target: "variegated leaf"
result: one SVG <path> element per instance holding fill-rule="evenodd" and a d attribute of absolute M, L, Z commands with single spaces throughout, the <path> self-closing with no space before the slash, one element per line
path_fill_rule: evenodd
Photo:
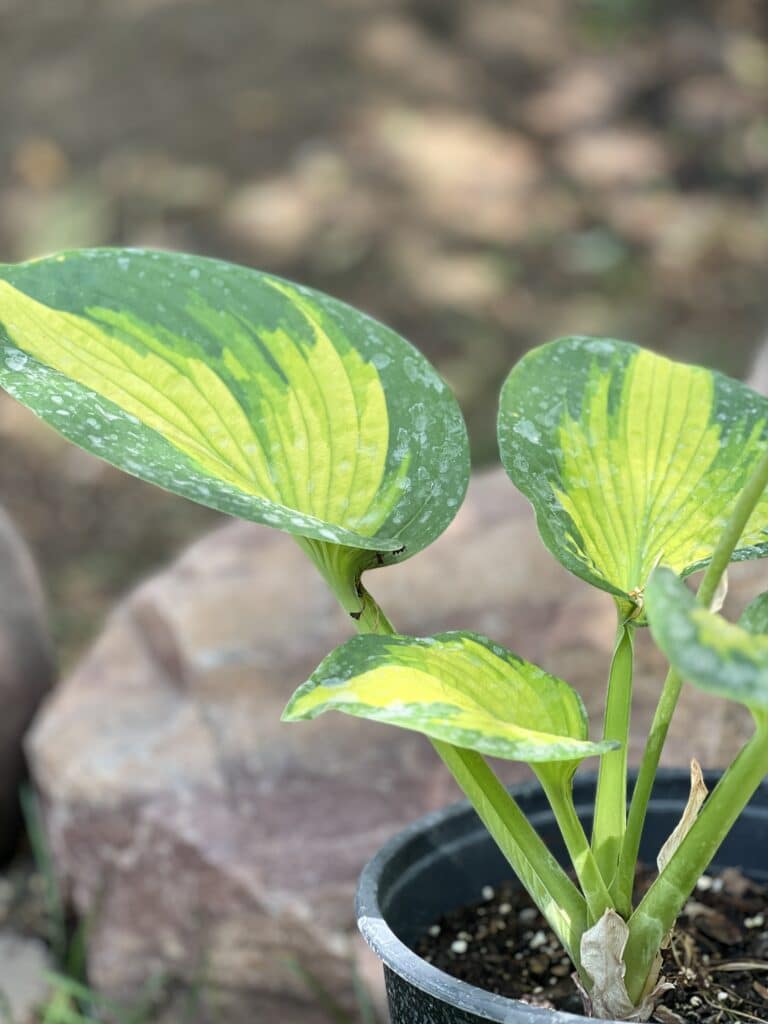
<path fill-rule="evenodd" d="M 646 609 L 653 637 L 672 665 L 686 679 L 698 687 L 719 696 L 737 701 L 764 715 L 768 710 L 768 636 L 754 634 L 741 626 L 733 624 L 699 605 L 693 593 L 669 569 L 661 568 L 653 573 L 646 592 Z"/>
<path fill-rule="evenodd" d="M 311 719 L 326 711 L 334 710 L 411 729 L 455 745 L 497 757 L 534 763 L 575 761 L 613 749 L 613 744 L 588 742 L 586 714 L 582 702 L 568 684 L 479 635 L 465 632 L 451 632 L 428 638 L 366 635 L 353 638 L 326 658 L 305 684 L 299 688 L 285 710 L 283 720 Z"/>
<path fill-rule="evenodd" d="M 734 502 L 768 441 L 768 401 L 740 383 L 703 368 L 681 364 L 620 341 L 576 337 L 557 341 L 529 352 L 511 372 L 502 391 L 499 432 L 502 459 L 508 474 L 533 504 L 543 540 L 565 567 L 594 585 L 615 594 L 628 613 L 639 600 L 650 573 L 660 561 L 683 576 L 707 564 Z M 766 495 L 756 508 L 732 557 L 736 561 L 768 554 L 768 499 Z"/>
<path fill-rule="evenodd" d="M 752 634 L 768 634 L 768 592 L 764 592 L 753 599 L 743 611 L 739 619 L 739 625 L 748 632 Z"/>
<path fill-rule="evenodd" d="M 356 569 L 406 558 L 432 541 L 449 524 L 464 496 L 468 478 L 468 448 L 463 420 L 453 396 L 426 360 L 396 333 L 353 309 L 322 294 L 252 270 L 209 259 L 149 251 L 82 250 L 14 266 L 0 266 L 0 385 L 72 441 L 132 474 L 221 511 L 285 530 L 304 539 L 319 563 L 354 562 Z"/>

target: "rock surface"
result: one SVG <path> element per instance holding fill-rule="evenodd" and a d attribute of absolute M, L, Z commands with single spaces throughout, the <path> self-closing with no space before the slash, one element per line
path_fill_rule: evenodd
<path fill-rule="evenodd" d="M 52 684 L 54 671 L 42 594 L 36 571 L 25 545 L 6 514 L 0 508 L 0 707 L 2 711 L 0 718 L 0 861 L 9 856 L 15 844 L 19 826 L 18 795 L 24 769 L 22 746 L 23 737 L 43 696 Z"/>
<path fill-rule="evenodd" d="M 37 783 L 44 794 L 55 861 L 80 914 L 92 914 L 90 979 L 102 990 L 125 999 L 156 972 L 187 983 L 206 979 L 217 984 L 217 999 L 231 1021 L 271 1019 L 280 998 L 282 1022 L 313 1022 L 319 1011 L 296 964 L 345 999 L 351 991 L 353 889 L 359 868 L 387 836 L 418 815 L 454 799 L 456 790 L 424 738 L 332 714 L 315 723 L 279 724 L 280 712 L 293 688 L 352 629 L 301 552 L 288 536 L 236 522 L 201 540 L 167 570 L 140 587 L 117 609 L 91 653 L 54 694 L 30 735 L 28 749 Z M 401 566 L 368 575 L 367 584 L 398 627 L 418 634 L 467 627 L 488 634 L 571 681 L 584 695 L 594 722 L 598 722 L 614 631 L 613 601 L 562 571 L 537 538 L 531 510 L 500 470 L 477 477 L 455 522 L 434 546 Z M 747 725 L 739 710 L 698 694 L 685 693 L 668 748 L 670 760 L 683 764 L 694 752 L 708 767 L 724 762 Z M 642 726 L 650 719 L 664 666 L 643 635 L 638 645 L 636 725 L 631 754 L 637 760 Z M 755 566 L 733 573 L 732 595 L 740 602 L 758 589 Z M 524 777 L 525 769 L 509 764 L 506 777 Z"/>

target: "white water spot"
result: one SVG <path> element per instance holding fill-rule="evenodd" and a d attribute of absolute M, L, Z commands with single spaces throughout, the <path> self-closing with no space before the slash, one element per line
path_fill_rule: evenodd
<path fill-rule="evenodd" d="M 409 356 L 403 360 L 403 369 L 407 378 L 413 383 L 417 383 L 426 387 L 430 387 L 439 392 L 443 390 L 444 386 L 442 381 L 434 372 L 429 365 L 415 357 Z"/>
<path fill-rule="evenodd" d="M 328 677 L 322 681 L 322 686 L 326 688 L 334 688 L 346 686 L 347 680 L 341 677 Z"/>
<path fill-rule="evenodd" d="M 199 279 L 200 275 L 200 269 L 194 267 L 189 270 L 189 276 L 193 279 Z"/>
<path fill-rule="evenodd" d="M 398 463 L 403 461 L 409 453 L 410 448 L 408 431 L 401 427 L 398 431 L 397 443 L 392 453 L 393 460 Z"/>
<path fill-rule="evenodd" d="M 20 351 L 16 350 L 10 350 L 5 357 L 5 362 L 8 369 L 15 371 L 20 371 L 24 370 L 28 362 L 28 356 Z"/>
<path fill-rule="evenodd" d="M 382 370 L 389 366 L 391 362 L 390 356 L 382 352 L 378 352 L 372 357 L 371 362 L 377 369 Z"/>
<path fill-rule="evenodd" d="M 130 268 L 130 258 L 125 256 L 119 256 L 117 259 L 118 266 L 121 270 L 126 271 Z"/>
<path fill-rule="evenodd" d="M 584 345 L 584 348 L 589 352 L 598 355 L 608 355 L 614 352 L 616 347 L 614 343 L 608 340 L 593 339 Z"/>
<path fill-rule="evenodd" d="M 512 431 L 534 444 L 539 444 L 541 440 L 539 432 L 533 423 L 529 420 L 525 419 L 521 419 L 515 423 Z"/>

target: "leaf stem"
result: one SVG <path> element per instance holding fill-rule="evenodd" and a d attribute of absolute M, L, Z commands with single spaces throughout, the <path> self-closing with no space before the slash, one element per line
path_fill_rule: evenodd
<path fill-rule="evenodd" d="M 594 923 L 601 918 L 607 908 L 613 908 L 613 902 L 590 846 L 582 824 L 577 815 L 572 796 L 572 778 L 565 778 L 561 772 L 556 775 L 551 769 L 558 766 L 541 765 L 539 770 L 534 769 L 547 796 L 561 832 L 578 879 L 586 899 L 590 919 L 588 924 Z"/>
<path fill-rule="evenodd" d="M 592 838 L 592 848 L 598 868 L 604 880 L 610 885 L 615 876 L 626 826 L 627 758 L 632 692 L 633 656 L 633 637 L 634 627 L 629 621 L 620 621 L 617 630 L 616 643 L 609 675 L 603 733 L 603 740 L 618 741 L 620 748 L 605 754 L 600 760 Z"/>
<path fill-rule="evenodd" d="M 619 868 L 613 893 L 620 908 L 630 904 L 636 863 L 649 800 L 667 734 L 680 694 L 683 680 L 675 669 L 670 668 L 666 677 L 647 740 L 631 801 L 626 834 L 621 852 Z M 768 450 L 766 450 L 739 496 L 707 567 L 698 590 L 697 601 L 708 608 L 752 513 L 768 485 Z"/>
<path fill-rule="evenodd" d="M 626 982 L 629 995 L 635 1002 L 640 998 L 650 969 L 661 945 L 694 888 L 698 879 L 707 868 L 722 842 L 768 772 L 768 726 L 764 720 L 759 722 L 756 731 L 723 775 L 680 845 L 644 897 L 629 921 L 630 935 L 624 957 L 627 967 Z"/>
<path fill-rule="evenodd" d="M 381 608 L 364 587 L 360 584 L 357 589 L 363 606 L 356 620 L 356 627 L 360 633 L 373 633 L 383 635 L 391 635 L 395 633 L 395 629 L 385 615 Z"/>
<path fill-rule="evenodd" d="M 616 882 L 612 890 L 618 906 L 624 915 L 630 910 L 637 859 L 649 801 L 659 762 L 673 714 L 677 704 L 683 681 L 681 675 L 673 668 L 669 668 L 650 729 L 631 799 L 626 832 L 620 856 Z"/>
<path fill-rule="evenodd" d="M 502 852 L 567 951 L 577 969 L 580 965 L 579 950 L 580 938 L 587 925 L 585 899 L 570 880 L 511 796 L 481 755 L 433 739 L 433 745 Z"/>

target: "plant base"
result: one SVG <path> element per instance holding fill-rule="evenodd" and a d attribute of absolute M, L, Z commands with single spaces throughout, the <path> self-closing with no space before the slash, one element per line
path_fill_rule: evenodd
<path fill-rule="evenodd" d="M 447 975 L 412 952 L 422 934 L 446 913 L 476 900 L 485 884 L 497 886 L 510 874 L 510 868 L 466 802 L 424 818 L 387 844 L 363 871 L 358 896 L 358 921 L 363 935 L 384 962 L 392 1024 L 475 1024 L 481 1020 L 509 1024 L 575 1024 L 588 1018 L 525 1003 L 483 990 Z M 751 878 L 768 882 L 768 786 L 762 786 L 738 822 L 718 855 L 715 867 L 739 867 Z M 688 796 L 689 778 L 687 771 L 667 771 L 660 773 L 650 806 L 641 857 L 652 864 L 658 850 L 676 824 Z M 538 787 L 530 786 L 513 790 L 521 807 L 556 855 L 564 860 L 565 855 L 545 799 Z M 586 825 L 594 793 L 594 779 L 578 778 L 575 787 L 576 806 Z"/>

